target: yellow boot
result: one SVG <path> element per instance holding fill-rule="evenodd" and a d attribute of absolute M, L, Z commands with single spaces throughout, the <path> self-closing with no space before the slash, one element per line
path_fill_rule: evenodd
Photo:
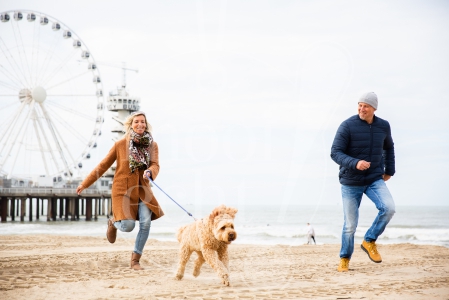
<path fill-rule="evenodd" d="M 377 248 L 377 247 L 374 241 L 370 242 L 363 240 L 362 244 L 361 245 L 362 250 L 364 250 L 368 255 L 371 260 L 376 263 L 381 263 L 382 261 L 381 255 L 378 253 Z"/>
<path fill-rule="evenodd" d="M 337 270 L 339 272 L 348 272 L 349 270 L 349 263 L 350 259 L 348 258 L 341 258 L 340 263 Z"/>

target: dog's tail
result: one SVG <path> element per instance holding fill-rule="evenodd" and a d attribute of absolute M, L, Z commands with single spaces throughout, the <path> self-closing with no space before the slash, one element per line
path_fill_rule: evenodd
<path fill-rule="evenodd" d="M 185 229 L 188 225 L 185 225 L 178 229 L 177 235 L 177 239 L 180 243 L 181 242 L 181 238 L 183 233 Z"/>

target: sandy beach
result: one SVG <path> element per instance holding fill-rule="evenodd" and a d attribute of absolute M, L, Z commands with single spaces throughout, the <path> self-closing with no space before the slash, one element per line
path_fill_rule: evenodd
<path fill-rule="evenodd" d="M 180 281 L 174 279 L 177 263 L 178 243 L 148 240 L 141 263 L 145 270 L 135 271 L 129 269 L 129 260 L 134 240 L 118 238 L 115 244 L 109 244 L 105 238 L 44 235 L 25 236 L 2 235 L 0 239 L 0 299 L 7 299 L 449 299 L 449 249 L 444 247 L 406 244 L 378 245 L 384 261 L 380 264 L 372 263 L 357 244 L 350 266 L 350 271 L 346 273 L 337 273 L 339 245 L 265 246 L 236 244 L 230 246 L 231 287 L 224 287 L 213 270 L 205 264 L 200 275 L 196 278 L 191 275 L 195 253 L 187 266 L 185 278 Z"/>

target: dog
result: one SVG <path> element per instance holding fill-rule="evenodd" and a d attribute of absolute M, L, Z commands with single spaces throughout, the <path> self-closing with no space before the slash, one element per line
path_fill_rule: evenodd
<path fill-rule="evenodd" d="M 234 208 L 221 205 L 213 210 L 209 217 L 198 220 L 191 224 L 180 227 L 177 233 L 177 238 L 180 243 L 179 262 L 176 279 L 180 280 L 183 278 L 186 264 L 191 256 L 192 252 L 196 252 L 198 256 L 194 263 L 193 277 L 199 276 L 201 267 L 206 261 L 217 273 L 222 282 L 226 286 L 230 286 L 229 269 L 228 245 L 237 238 L 237 233 L 234 228 L 234 218 L 238 210 Z"/>

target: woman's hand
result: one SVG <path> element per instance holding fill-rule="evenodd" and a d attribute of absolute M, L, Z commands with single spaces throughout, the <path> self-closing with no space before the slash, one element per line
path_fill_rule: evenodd
<path fill-rule="evenodd" d="M 148 180 L 148 178 L 151 178 L 151 174 L 152 176 L 151 171 L 152 170 L 145 170 L 143 176 L 143 178 Z"/>
<path fill-rule="evenodd" d="M 81 192 L 85 189 L 83 185 L 81 184 L 77 187 L 76 192 L 79 196 Z"/>

